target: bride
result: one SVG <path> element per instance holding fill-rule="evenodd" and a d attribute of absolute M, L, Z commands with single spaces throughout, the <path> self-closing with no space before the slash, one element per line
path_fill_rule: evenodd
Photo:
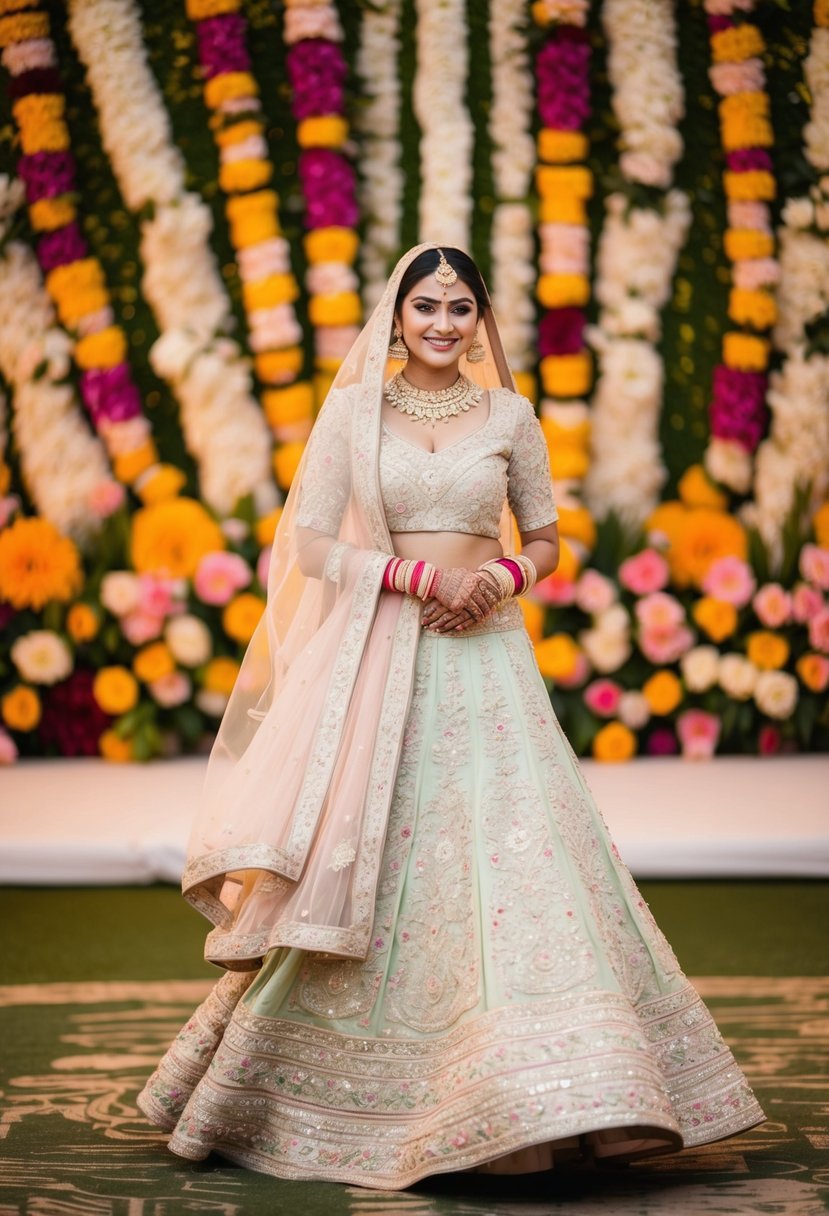
<path fill-rule="evenodd" d="M 171 1131 L 170 1149 L 187 1158 L 203 1158 L 210 1152 L 278 1176 L 394 1189 L 444 1171 L 527 1172 L 579 1157 L 625 1160 L 717 1140 L 757 1124 L 763 1114 L 700 998 L 684 976 L 614 847 L 552 710 L 523 622 L 518 598 L 556 567 L 558 543 L 546 445 L 531 405 L 514 390 L 483 281 L 472 260 L 456 249 L 422 245 L 403 256 L 321 409 L 275 538 L 266 612 L 249 648 L 212 754 L 183 881 L 185 896 L 213 922 L 205 956 L 227 970 L 159 1064 L 139 1100 L 150 1120 Z"/>

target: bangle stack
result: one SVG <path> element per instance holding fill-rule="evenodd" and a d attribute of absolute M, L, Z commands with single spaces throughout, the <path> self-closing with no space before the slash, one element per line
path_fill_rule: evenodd
<path fill-rule="evenodd" d="M 482 564 L 478 569 L 488 572 L 495 582 L 499 590 L 502 602 L 514 596 L 527 593 L 535 584 L 537 577 L 537 572 L 533 563 L 528 557 L 519 554 L 508 558 L 494 559 Z"/>
<path fill-rule="evenodd" d="M 414 596 L 423 600 L 429 599 L 435 589 L 439 573 L 438 568 L 426 561 L 395 558 L 389 562 L 384 574 L 383 584 L 386 589 Z"/>

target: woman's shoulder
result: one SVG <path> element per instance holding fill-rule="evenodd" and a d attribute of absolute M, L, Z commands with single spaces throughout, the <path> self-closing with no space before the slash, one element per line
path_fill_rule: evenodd
<path fill-rule="evenodd" d="M 537 420 L 536 409 L 527 397 L 508 387 L 502 387 L 490 389 L 491 408 L 497 408 L 504 416 L 509 418 L 516 424 L 533 419 Z"/>

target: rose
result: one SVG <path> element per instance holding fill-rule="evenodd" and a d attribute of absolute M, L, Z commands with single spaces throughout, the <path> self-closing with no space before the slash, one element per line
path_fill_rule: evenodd
<path fill-rule="evenodd" d="M 176 661 L 187 667 L 195 667 L 207 662 L 212 652 L 212 636 L 208 627 L 203 621 L 191 614 L 183 614 L 169 620 L 164 631 L 164 637 L 171 652 Z"/>
<path fill-rule="evenodd" d="M 632 647 L 627 633 L 598 628 L 580 632 L 579 641 L 593 667 L 602 674 L 618 670 L 630 656 Z"/>
<path fill-rule="evenodd" d="M 661 665 L 673 663 L 693 645 L 694 635 L 685 625 L 674 628 L 660 629 L 645 629 L 641 631 L 638 640 L 640 650 L 654 664 Z"/>
<path fill-rule="evenodd" d="M 112 571 L 104 575 L 101 583 L 100 596 L 102 605 L 115 616 L 123 617 L 137 608 L 140 596 L 140 585 L 138 577 L 133 573 L 126 571 Z"/>
<path fill-rule="evenodd" d="M 149 691 L 158 704 L 165 708 L 181 705 L 189 699 L 192 691 L 191 681 L 185 673 L 178 671 L 173 671 L 159 677 L 148 684 Z"/>
<path fill-rule="evenodd" d="M 575 585 L 575 603 L 583 611 L 591 615 L 595 615 L 606 611 L 616 600 L 616 590 L 614 584 L 607 578 L 595 570 L 589 569 L 582 573 Z"/>
<path fill-rule="evenodd" d="M 240 589 L 248 585 L 252 578 L 252 572 L 248 564 L 238 555 L 222 551 L 206 553 L 199 563 L 194 578 L 194 588 L 197 596 L 205 603 L 222 606 L 226 605 Z"/>
<path fill-rule="evenodd" d="M 797 583 L 792 594 L 792 613 L 794 620 L 801 624 L 809 621 L 819 612 L 824 603 L 822 595 L 819 591 L 805 583 Z"/>
<path fill-rule="evenodd" d="M 618 717 L 624 724 L 633 730 L 638 730 L 647 724 L 651 716 L 650 704 L 642 692 L 628 691 L 623 693 L 619 701 L 618 710 Z"/>
<path fill-rule="evenodd" d="M 694 692 L 705 692 L 717 682 L 719 669 L 720 656 L 716 648 L 712 646 L 703 645 L 695 647 L 682 656 L 680 665 L 684 681 L 689 691 Z"/>
<path fill-rule="evenodd" d="M 798 699 L 798 687 L 796 679 L 787 672 L 779 671 L 764 671 L 758 674 L 754 692 L 755 702 L 760 710 L 769 717 L 780 720 L 789 718 L 794 709 Z"/>
<path fill-rule="evenodd" d="M 829 550 L 812 544 L 807 544 L 802 547 L 799 559 L 799 567 L 802 577 L 809 583 L 823 590 L 829 590 Z"/>
<path fill-rule="evenodd" d="M 714 715 L 697 709 L 691 709 L 680 714 L 677 721 L 677 731 L 682 748 L 683 757 L 690 759 L 705 759 L 713 755 L 719 738 L 721 726 L 720 720 Z"/>
<path fill-rule="evenodd" d="M 809 620 L 808 633 L 810 645 L 813 649 L 829 653 L 829 606 L 824 606 Z"/>
<path fill-rule="evenodd" d="M 645 631 L 672 631 L 684 623 L 685 615 L 683 607 L 675 597 L 663 592 L 654 592 L 644 597 L 637 602 L 634 609 L 637 618 L 641 627 Z"/>
<path fill-rule="evenodd" d="M 593 680 L 584 690 L 583 697 L 586 705 L 596 714 L 601 717 L 612 717 L 616 713 L 622 693 L 622 689 L 620 685 L 608 679 Z"/>
<path fill-rule="evenodd" d="M 785 624 L 790 618 L 792 606 L 792 598 L 779 583 L 768 583 L 755 593 L 752 601 L 752 605 L 756 614 L 763 625 L 773 629 Z"/>
<path fill-rule="evenodd" d="M 758 676 L 758 672 L 755 666 L 742 655 L 737 653 L 729 653 L 720 658 L 718 668 L 718 679 L 720 686 L 727 695 L 733 699 L 743 701 L 748 699 L 754 691 Z"/>
<path fill-rule="evenodd" d="M 751 568 L 745 561 L 735 556 L 726 556 L 712 563 L 703 580 L 702 589 L 713 598 L 730 603 L 737 607 L 741 607 L 748 603 L 754 592 L 756 584 Z"/>
<path fill-rule="evenodd" d="M 72 655 L 67 645 L 59 635 L 49 630 L 35 630 L 18 638 L 10 648 L 11 659 L 23 679 L 34 684 L 54 684 L 66 678 L 72 670 Z"/>
<path fill-rule="evenodd" d="M 660 591 L 667 585 L 669 578 L 669 569 L 667 561 L 656 550 L 648 548 L 627 559 L 620 565 L 618 574 L 621 584 L 636 595 L 641 596 Z"/>

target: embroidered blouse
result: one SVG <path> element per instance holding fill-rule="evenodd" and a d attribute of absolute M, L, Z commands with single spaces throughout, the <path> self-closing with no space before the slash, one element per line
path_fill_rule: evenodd
<path fill-rule="evenodd" d="M 530 401 L 507 388 L 490 389 L 490 413 L 485 423 L 440 451 L 429 452 L 383 426 L 379 473 L 381 496 L 390 532 L 439 531 L 459 532 L 498 539 L 501 510 L 506 496 L 521 532 L 533 531 L 557 520 L 546 442 Z M 305 499 L 299 506 L 297 524 L 336 536 L 347 501 L 349 484 L 343 475 L 343 461 L 347 460 L 347 401 L 330 400 L 311 437 Z"/>

